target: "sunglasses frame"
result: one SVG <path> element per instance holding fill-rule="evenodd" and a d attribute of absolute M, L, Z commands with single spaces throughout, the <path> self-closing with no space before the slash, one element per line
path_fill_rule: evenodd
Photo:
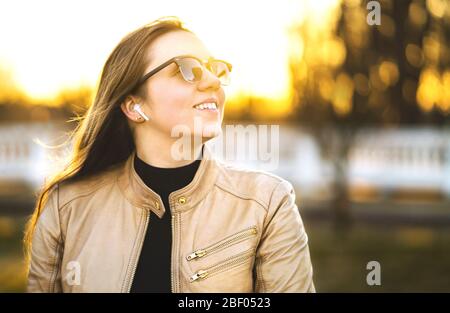
<path fill-rule="evenodd" d="M 180 55 L 182 56 L 177 56 L 170 59 L 158 66 L 157 67 L 146 74 L 139 80 L 138 85 L 138 86 L 145 82 L 146 80 L 152 76 L 166 67 L 175 62 L 180 69 L 180 65 L 178 62 L 183 59 L 187 58 L 191 58 L 197 60 L 202 66 L 208 70 L 209 70 L 211 62 L 214 61 L 218 61 L 224 63 L 227 67 L 229 72 L 231 72 L 232 68 L 231 64 L 223 60 L 217 59 L 211 57 L 205 61 L 203 61 L 196 57 L 191 55 Z M 185 79 L 183 74 L 182 73 L 183 78 L 186 82 L 193 83 L 197 83 L 194 81 L 190 81 Z M 221 82 L 222 85 L 226 85 L 224 84 Z M 181 68 L 180 71 L 181 73 Z"/>

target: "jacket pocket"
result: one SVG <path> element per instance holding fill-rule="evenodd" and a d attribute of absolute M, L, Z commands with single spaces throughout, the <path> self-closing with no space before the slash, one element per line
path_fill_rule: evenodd
<path fill-rule="evenodd" d="M 186 256 L 187 261 L 192 261 L 190 260 L 198 259 L 222 250 L 234 244 L 236 244 L 247 239 L 256 235 L 257 233 L 257 229 L 256 225 L 247 228 L 229 236 L 215 243 L 203 248 L 198 249 Z"/>
<path fill-rule="evenodd" d="M 189 280 L 191 283 L 200 280 L 206 279 L 214 275 L 230 269 L 238 266 L 244 263 L 249 259 L 255 254 L 255 248 L 250 248 L 250 249 L 228 258 L 224 260 L 209 267 L 202 269 L 198 270 L 195 274 L 190 277 Z"/>

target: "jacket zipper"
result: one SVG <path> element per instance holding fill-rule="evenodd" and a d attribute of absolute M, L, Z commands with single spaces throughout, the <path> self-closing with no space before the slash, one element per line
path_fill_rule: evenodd
<path fill-rule="evenodd" d="M 137 251 L 135 254 L 133 262 L 133 268 L 130 276 L 127 282 L 127 286 L 128 294 L 131 290 L 132 282 L 134 278 L 137 267 L 137 261 L 139 256 L 141 252 L 142 246 L 145 236 L 146 231 L 149 223 L 150 217 L 150 213 L 148 210 L 144 210 L 145 214 L 146 221 L 144 227 L 143 233 L 141 233 L 141 238 L 139 243 L 139 247 Z"/>
<path fill-rule="evenodd" d="M 249 237 L 257 234 L 257 229 L 256 225 L 238 232 L 220 241 L 205 248 L 199 249 L 189 254 L 186 258 L 189 261 L 199 258 L 201 258 L 205 256 L 224 249 L 232 244 L 245 240 Z"/>
<path fill-rule="evenodd" d="M 174 227 L 174 221 L 175 217 L 173 214 L 171 217 L 172 235 L 172 249 L 171 254 L 172 252 L 171 259 L 172 264 L 171 273 L 171 290 L 173 294 L 175 289 L 174 287 L 175 285 L 174 280 L 174 276 L 173 272 L 174 264 L 174 243 L 175 239 L 174 234 L 175 234 Z"/>
<path fill-rule="evenodd" d="M 190 277 L 190 283 L 194 282 L 198 280 L 205 279 L 226 269 L 234 267 L 244 262 L 251 257 L 254 253 L 254 247 L 247 250 L 229 258 L 214 265 L 205 269 L 200 270 Z"/>
<path fill-rule="evenodd" d="M 172 245 L 171 266 L 172 264 L 171 273 L 171 289 L 172 293 L 179 293 L 181 289 L 179 277 L 179 266 L 178 262 L 180 241 L 178 237 L 180 233 L 177 228 L 180 223 L 178 220 L 180 216 L 179 213 L 175 213 L 172 216 Z"/>

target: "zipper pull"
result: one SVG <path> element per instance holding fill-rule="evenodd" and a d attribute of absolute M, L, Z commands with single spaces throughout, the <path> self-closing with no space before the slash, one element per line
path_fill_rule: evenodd
<path fill-rule="evenodd" d="M 206 250 L 205 250 L 199 249 L 201 250 L 198 250 L 190 254 L 186 257 L 188 261 L 189 261 L 198 257 L 198 258 L 202 257 L 206 254 Z"/>
<path fill-rule="evenodd" d="M 190 277 L 190 282 L 193 282 L 199 279 L 203 279 L 204 278 L 208 275 L 208 271 L 204 270 L 199 270 L 198 272 Z"/>

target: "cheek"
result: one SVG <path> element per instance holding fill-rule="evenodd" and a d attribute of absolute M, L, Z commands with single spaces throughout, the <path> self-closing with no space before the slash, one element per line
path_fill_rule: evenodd
<path fill-rule="evenodd" d="M 220 103 L 222 104 L 221 107 L 222 107 L 221 110 L 223 113 L 226 101 L 226 96 L 225 91 L 221 87 L 219 94 Z"/>
<path fill-rule="evenodd" d="M 190 101 L 192 92 L 187 88 L 182 88 L 185 86 L 181 86 L 172 84 L 166 84 L 159 86 L 155 85 L 150 91 L 152 95 L 152 110 L 156 116 L 167 123 L 172 122 L 176 122 L 182 119 L 184 115 L 191 112 L 190 107 L 191 109 Z"/>
<path fill-rule="evenodd" d="M 185 85 L 185 83 L 181 84 L 166 81 L 159 84 L 153 84 L 149 89 L 151 104 L 151 110 L 153 114 L 153 125 L 170 133 L 176 125 L 186 125 L 190 130 L 199 129 L 194 126 L 195 117 L 200 117 L 203 125 L 205 124 L 216 126 L 221 125 L 224 115 L 225 97 L 225 93 L 223 89 L 218 90 L 217 93 L 220 105 L 220 115 L 218 119 L 209 117 L 204 119 L 192 107 L 196 98 L 196 90 Z M 204 130 L 198 130 L 201 132 Z"/>

